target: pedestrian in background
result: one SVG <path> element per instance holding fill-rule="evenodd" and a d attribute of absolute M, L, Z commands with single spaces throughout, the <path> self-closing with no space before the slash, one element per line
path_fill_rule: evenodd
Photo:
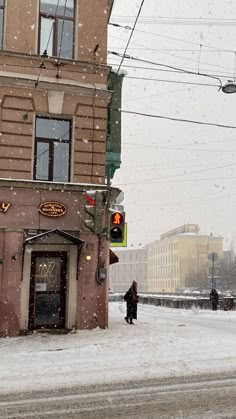
<path fill-rule="evenodd" d="M 216 289 L 212 288 L 211 292 L 210 293 L 210 300 L 212 308 L 213 311 L 217 311 L 219 301 L 219 297 L 218 293 Z"/>
<path fill-rule="evenodd" d="M 127 308 L 127 313 L 125 318 L 126 322 L 130 324 L 134 324 L 132 319 L 136 319 L 137 321 L 137 305 L 139 298 L 139 297 L 137 294 L 137 282 L 135 281 L 133 281 L 132 285 L 126 293 L 124 297 L 125 302 L 126 300 Z"/>

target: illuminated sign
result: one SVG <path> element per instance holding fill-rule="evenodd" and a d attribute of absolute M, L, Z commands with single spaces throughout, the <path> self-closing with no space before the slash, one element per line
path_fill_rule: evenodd
<path fill-rule="evenodd" d="M 0 212 L 6 213 L 9 208 L 11 205 L 11 203 L 7 202 L 0 202 Z"/>
<path fill-rule="evenodd" d="M 112 224 L 119 225 L 123 224 L 123 216 L 120 212 L 116 211 L 118 212 L 113 212 L 111 216 L 111 220 Z"/>
<path fill-rule="evenodd" d="M 39 205 L 39 212 L 43 215 L 50 217 L 58 217 L 63 216 L 66 212 L 66 207 L 64 204 L 57 202 L 46 202 Z"/>

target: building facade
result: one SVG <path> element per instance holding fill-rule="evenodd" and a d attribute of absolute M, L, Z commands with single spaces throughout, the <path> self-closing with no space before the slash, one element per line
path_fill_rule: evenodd
<path fill-rule="evenodd" d="M 154 242 L 147 245 L 147 292 L 174 292 L 188 288 L 205 288 L 210 285 L 209 271 L 211 267 L 211 262 L 209 256 L 212 253 L 217 253 L 218 260 L 222 259 L 223 255 L 223 238 L 210 235 L 204 235 L 199 233 L 199 226 L 195 224 L 188 224 L 170 231 L 162 235 L 160 240 Z"/>
<path fill-rule="evenodd" d="M 0 0 L 0 99 L 1 105 L 0 124 L 0 270 L 0 335 L 13 335 L 41 328 L 82 328 L 108 327 L 108 267 L 111 255 L 107 238 L 108 224 L 108 209 L 120 191 L 107 186 L 105 173 L 106 165 L 107 112 L 112 95 L 107 86 L 110 69 L 106 64 L 107 48 L 107 27 L 112 5 L 112 0 Z"/>
<path fill-rule="evenodd" d="M 147 288 L 147 252 L 145 247 L 140 249 L 136 249 L 116 250 L 116 254 L 119 259 L 119 263 L 112 265 L 110 269 L 110 287 L 113 292 L 125 292 L 130 286 L 133 280 L 136 280 L 138 283 L 138 292 L 146 292 Z"/>

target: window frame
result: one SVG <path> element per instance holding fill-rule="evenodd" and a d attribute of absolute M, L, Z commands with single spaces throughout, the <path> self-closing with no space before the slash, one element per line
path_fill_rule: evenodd
<path fill-rule="evenodd" d="M 72 136 L 72 119 L 66 118 L 51 117 L 47 116 L 40 115 L 36 115 L 35 122 L 34 150 L 34 158 L 33 173 L 33 177 L 34 181 L 52 182 L 65 183 L 70 183 L 71 179 L 71 158 Z M 37 119 L 45 119 L 55 121 L 65 121 L 69 123 L 69 134 L 68 132 L 69 139 L 67 140 L 54 139 L 50 138 L 38 137 L 36 135 L 37 123 Z M 65 143 L 69 145 L 68 166 L 68 180 L 59 182 L 53 179 L 54 167 L 54 143 Z M 49 145 L 48 168 L 48 179 L 36 179 L 37 171 L 37 157 L 38 143 L 50 144 Z"/>
<path fill-rule="evenodd" d="M 3 43 L 4 27 L 4 23 L 5 7 L 5 0 L 3 0 L 3 5 L 0 4 L 0 10 L 2 10 L 2 30 L 0 34 L 0 50 L 4 49 L 3 48 Z"/>
<path fill-rule="evenodd" d="M 48 19 L 54 20 L 55 21 L 53 25 L 55 25 L 55 27 L 52 32 L 52 56 L 54 57 L 58 57 L 64 59 L 74 59 L 75 47 L 75 27 L 76 5 L 76 0 L 73 0 L 73 18 L 72 18 L 68 16 L 52 14 L 41 12 L 41 0 L 39 0 L 39 21 L 38 42 L 38 53 L 42 55 L 44 51 L 40 52 L 41 48 L 41 19 L 42 17 Z M 59 29 L 59 20 L 64 20 L 69 21 L 73 23 L 72 38 L 72 57 L 70 58 L 66 58 L 60 55 L 60 57 L 59 57 L 57 49 L 58 49 L 57 40 Z"/>

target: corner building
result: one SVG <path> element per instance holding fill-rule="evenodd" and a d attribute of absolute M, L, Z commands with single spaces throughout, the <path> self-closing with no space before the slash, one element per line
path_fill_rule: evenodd
<path fill-rule="evenodd" d="M 112 6 L 112 0 L 0 0 L 0 101 L 1 105 L 0 150 L 0 336 L 14 335 L 42 328 L 82 329 L 108 326 L 108 270 L 110 258 L 109 243 L 107 239 L 108 208 L 120 191 L 107 186 L 105 175 L 107 124 L 107 110 L 112 94 L 107 87 L 110 70 L 106 63 L 107 49 L 107 26 Z"/>

